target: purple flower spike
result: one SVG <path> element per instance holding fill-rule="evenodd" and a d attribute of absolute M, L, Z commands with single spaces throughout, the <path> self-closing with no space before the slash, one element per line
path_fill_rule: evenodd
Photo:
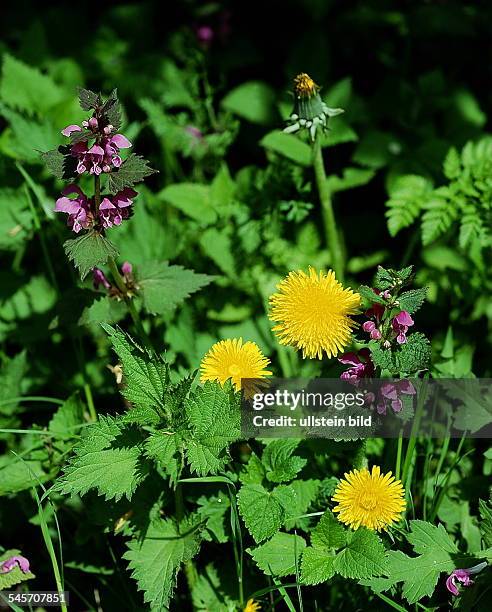
<path fill-rule="evenodd" d="M 19 555 L 15 555 L 0 563 L 0 573 L 2 574 L 7 573 L 13 570 L 17 565 L 23 573 L 28 573 L 30 569 L 30 564 L 27 558 Z"/>
<path fill-rule="evenodd" d="M 98 289 L 101 284 L 105 289 L 109 290 L 112 287 L 102 270 L 96 267 L 92 271 L 93 279 L 93 283 L 94 289 Z"/>

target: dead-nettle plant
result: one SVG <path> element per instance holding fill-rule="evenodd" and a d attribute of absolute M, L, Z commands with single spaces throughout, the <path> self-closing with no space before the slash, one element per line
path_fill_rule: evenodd
<path fill-rule="evenodd" d="M 67 215 L 67 226 L 78 236 L 64 242 L 65 252 L 78 270 L 82 281 L 92 271 L 94 289 L 103 292 L 102 300 L 109 302 L 106 312 L 111 312 L 111 320 L 120 320 L 124 314 L 112 305 L 116 301 L 125 303 L 142 339 L 148 342 L 139 314 L 142 307 L 150 314 L 164 314 L 170 312 L 181 301 L 211 281 L 213 277 L 187 270 L 179 266 L 171 266 L 166 262 L 150 261 L 135 267 L 127 260 L 118 267 L 116 260 L 119 255 L 117 247 L 107 236 L 108 231 L 118 227 L 132 217 L 135 198 L 139 195 L 133 187 L 155 172 L 142 156 L 132 153 L 124 157 L 124 152 L 132 148 L 132 143 L 120 130 L 122 123 L 122 109 L 115 89 L 104 102 L 101 95 L 86 89 L 79 89 L 79 101 L 81 108 L 89 113 L 81 125 L 71 124 L 60 132 L 69 142 L 42 154 L 47 167 L 58 180 L 69 182 L 56 202 L 54 210 Z M 88 311 L 83 315 L 83 322 L 90 322 L 98 314 Z M 84 192 L 77 181 L 92 185 L 91 193 Z M 105 265 L 109 268 L 111 281 L 100 267 Z M 94 310 L 105 308 L 98 302 Z M 135 299 L 140 307 L 135 306 Z"/>

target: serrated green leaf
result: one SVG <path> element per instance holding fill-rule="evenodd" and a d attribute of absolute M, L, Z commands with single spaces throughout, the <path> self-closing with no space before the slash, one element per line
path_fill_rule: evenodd
<path fill-rule="evenodd" d="M 166 262 L 148 262 L 139 266 L 136 272 L 136 276 L 139 287 L 139 294 L 147 311 L 153 314 L 163 314 L 172 312 L 178 305 L 192 294 L 213 281 L 215 277 L 196 273 L 181 266 L 171 266 Z"/>
<path fill-rule="evenodd" d="M 262 485 L 248 484 L 242 487 L 238 494 L 238 507 L 247 529 L 257 543 L 261 542 L 267 538 L 272 536 L 279 530 L 283 523 L 285 516 L 285 511 L 283 507 L 276 497 L 274 492 L 269 492 Z"/>
<path fill-rule="evenodd" d="M 301 566 L 301 580 L 303 584 L 312 585 L 319 584 L 328 580 L 335 574 L 334 564 L 335 556 L 327 550 L 310 547 L 307 547 L 303 552 Z"/>
<path fill-rule="evenodd" d="M 142 181 L 147 177 L 157 172 L 149 166 L 148 161 L 141 156 L 132 153 L 121 165 L 117 170 L 114 170 L 106 176 L 108 176 L 107 188 L 110 193 L 115 194 L 127 187 L 132 187 L 136 184 Z"/>
<path fill-rule="evenodd" d="M 375 366 L 387 371 L 393 372 L 395 365 L 394 357 L 392 351 L 389 349 L 382 348 L 380 344 L 375 341 L 369 341 L 369 347 L 371 354 L 371 358 Z"/>
<path fill-rule="evenodd" d="M 132 577 L 137 580 L 138 588 L 144 592 L 144 601 L 150 605 L 150 609 L 160 612 L 167 609 L 176 585 L 177 575 L 182 564 L 193 558 L 198 551 L 200 543 L 197 531 L 187 524 L 181 524 L 179 533 L 174 521 L 160 519 L 151 525 L 143 541 L 133 539 L 128 544 L 128 550 L 122 557 L 129 561 L 129 568 L 132 572 Z"/>
<path fill-rule="evenodd" d="M 334 549 L 338 549 L 345 545 L 347 541 L 347 533 L 342 525 L 334 516 L 330 510 L 326 510 L 311 534 L 311 543 L 314 548 L 324 548 L 328 550 Z"/>
<path fill-rule="evenodd" d="M 423 287 L 421 288 L 415 289 L 404 292 L 399 295 L 398 300 L 399 307 L 403 310 L 411 314 L 415 313 L 422 305 L 426 299 L 427 291 L 427 287 Z"/>
<path fill-rule="evenodd" d="M 76 176 L 77 158 L 70 154 L 70 147 L 61 144 L 58 148 L 41 153 L 41 157 L 48 170 L 57 178 L 61 180 L 69 180 Z"/>
<path fill-rule="evenodd" d="M 92 110 L 96 108 L 101 105 L 102 101 L 100 95 L 90 90 L 82 88 L 78 88 L 78 91 L 79 103 L 82 109 L 86 111 Z"/>
<path fill-rule="evenodd" d="M 118 500 L 124 496 L 130 499 L 139 483 L 143 480 L 145 474 L 140 461 L 141 449 L 138 443 L 139 436 L 127 431 L 125 425 L 110 417 L 100 417 L 99 422 L 85 429 L 83 438 L 74 448 L 75 454 L 64 467 L 63 474 L 55 483 L 54 489 L 62 493 L 73 495 L 78 494 L 85 495 L 90 489 L 95 489 L 108 500 L 113 499 Z"/>
<path fill-rule="evenodd" d="M 305 465 L 307 460 L 297 456 L 292 456 L 300 441 L 293 439 L 279 439 L 269 443 L 263 452 L 262 461 L 266 470 L 266 478 L 270 481 L 276 483 L 286 482 L 292 480 L 296 475 Z"/>
<path fill-rule="evenodd" d="M 416 332 L 409 335 L 405 344 L 401 345 L 400 349 L 395 354 L 397 363 L 401 373 L 409 374 L 426 369 L 430 366 L 431 348 L 429 340 L 420 332 Z"/>
<path fill-rule="evenodd" d="M 165 409 L 165 393 L 170 382 L 169 373 L 169 368 L 167 364 L 140 347 L 127 335 L 118 328 L 114 328 L 105 324 L 101 325 L 108 334 L 114 349 L 121 361 L 123 369 L 125 386 L 122 392 L 125 397 L 136 406 L 146 408 Z"/>
<path fill-rule="evenodd" d="M 336 555 L 333 566 L 336 572 L 346 578 L 353 578 L 360 579 L 387 574 L 388 569 L 385 549 L 381 541 L 375 533 L 364 528 L 360 528 L 354 532 L 349 532 L 349 537 L 347 546 Z"/>
<path fill-rule="evenodd" d="M 204 386 L 197 389 L 185 403 L 186 416 L 191 433 L 186 445 L 186 456 L 192 470 L 202 476 L 217 473 L 223 466 L 228 454 L 228 445 L 238 439 L 240 434 L 240 413 L 236 398 L 231 390 L 225 389 L 218 384 L 208 381 Z"/>
<path fill-rule="evenodd" d="M 258 566 L 266 575 L 280 577 L 295 574 L 296 570 L 300 569 L 300 560 L 301 554 L 306 546 L 305 540 L 301 537 L 297 535 L 280 532 L 274 535 L 269 541 L 253 549 L 248 549 L 247 552 L 251 555 Z"/>
<path fill-rule="evenodd" d="M 63 246 L 68 257 L 79 271 L 82 281 L 94 267 L 106 264 L 110 258 L 116 258 L 119 254 L 117 249 L 111 241 L 97 232 L 90 231 L 76 238 L 67 240 Z"/>

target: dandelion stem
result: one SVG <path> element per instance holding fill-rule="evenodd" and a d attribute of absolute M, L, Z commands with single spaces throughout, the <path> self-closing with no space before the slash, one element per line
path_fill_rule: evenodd
<path fill-rule="evenodd" d="M 343 283 L 345 262 L 343 251 L 339 234 L 337 229 L 330 190 L 328 186 L 321 145 L 320 135 L 318 135 L 313 145 L 313 167 L 322 210 L 322 214 L 325 232 L 326 241 L 332 257 L 332 266 L 339 281 Z"/>

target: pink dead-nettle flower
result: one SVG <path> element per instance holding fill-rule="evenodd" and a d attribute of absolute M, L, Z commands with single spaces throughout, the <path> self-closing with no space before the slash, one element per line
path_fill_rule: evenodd
<path fill-rule="evenodd" d="M 103 228 L 109 228 L 115 225 L 117 226 L 121 224 L 123 220 L 129 218 L 131 215 L 131 207 L 133 203 L 133 198 L 137 195 L 136 191 L 130 188 L 125 188 L 110 199 L 110 197 L 103 198 L 99 207 L 99 215 Z"/>
<path fill-rule="evenodd" d="M 382 336 L 374 321 L 367 321 L 362 325 L 363 330 L 370 334 L 371 339 L 375 340 L 379 340 Z"/>
<path fill-rule="evenodd" d="M 99 224 L 105 229 L 115 226 L 121 225 L 122 221 L 129 218 L 132 213 L 133 198 L 137 195 L 136 191 L 130 188 L 125 188 L 113 196 L 108 195 L 103 198 L 100 204 L 98 214 L 95 214 L 94 199 L 86 196 L 77 185 L 72 184 L 66 187 L 62 192 L 63 196 L 56 201 L 55 208 L 55 212 L 62 212 L 68 214 L 67 224 L 75 233 L 79 233 L 83 229 L 91 229 Z M 76 194 L 75 198 L 67 196 Z"/>
<path fill-rule="evenodd" d="M 387 407 L 391 407 L 394 412 L 401 412 L 403 405 L 400 395 L 416 395 L 416 390 L 412 383 L 406 379 L 402 379 L 391 383 L 387 383 L 383 384 L 379 392 L 380 397 L 379 397 L 376 408 L 379 414 L 386 414 Z"/>
<path fill-rule="evenodd" d="M 362 349 L 356 353 L 347 353 L 338 358 L 338 362 L 351 366 L 341 374 L 340 378 L 349 382 L 357 386 L 361 378 L 369 378 L 373 376 L 375 372 L 374 365 L 370 357 L 370 351 L 367 349 Z"/>
<path fill-rule="evenodd" d="M 464 569 L 456 569 L 450 574 L 446 580 L 446 587 L 451 594 L 457 597 L 460 593 L 458 588 L 458 584 L 462 584 L 464 586 L 469 586 L 473 584 L 473 580 L 469 576 L 479 573 L 487 566 L 487 562 L 482 562 L 472 567 Z"/>
<path fill-rule="evenodd" d="M 90 174 L 98 176 L 102 173 L 108 173 L 114 168 L 118 168 L 122 165 L 122 160 L 119 154 L 120 150 L 133 146 L 127 138 L 121 134 L 116 135 L 103 137 L 99 144 L 95 144 L 88 148 L 88 141 L 81 141 L 74 144 L 71 148 L 72 155 L 78 159 L 76 171 L 80 174 L 87 172 Z"/>
<path fill-rule="evenodd" d="M 30 564 L 27 558 L 19 555 L 15 555 L 1 562 L 0 563 L 0 574 L 4 574 L 12 571 L 15 567 L 19 567 L 23 573 L 28 573 L 30 569 Z"/>
<path fill-rule="evenodd" d="M 101 269 L 96 267 L 92 269 L 93 283 L 93 287 L 97 290 L 101 284 L 107 290 L 111 289 L 111 285 L 104 273 Z"/>
<path fill-rule="evenodd" d="M 83 229 L 87 229 L 93 225 L 94 219 L 91 208 L 91 201 L 82 191 L 77 185 L 72 184 L 67 186 L 62 192 L 63 196 L 56 201 L 55 208 L 55 212 L 62 212 L 68 214 L 67 224 L 75 233 L 79 233 Z M 67 197 L 76 194 L 75 198 Z"/>
<path fill-rule="evenodd" d="M 392 323 L 393 331 L 397 334 L 396 339 L 399 344 L 403 344 L 407 342 L 406 334 L 409 328 L 414 325 L 414 321 L 410 315 L 407 311 L 402 311 L 392 319 Z"/>

